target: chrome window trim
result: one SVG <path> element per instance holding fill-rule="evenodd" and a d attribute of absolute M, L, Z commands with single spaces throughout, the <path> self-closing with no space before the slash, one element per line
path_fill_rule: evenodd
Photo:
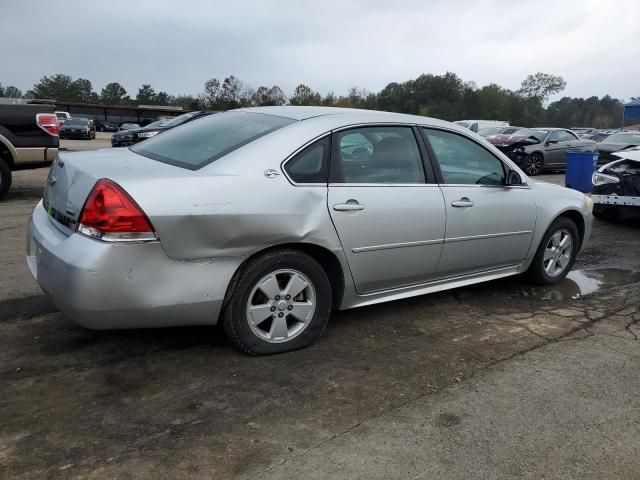
<path fill-rule="evenodd" d="M 435 239 L 433 240 L 429 240 L 388 244 L 377 245 L 353 248 L 352 251 L 354 253 L 362 253 L 381 250 L 400 248 L 431 245 L 438 244 L 442 244 L 444 241 L 444 239 Z"/>

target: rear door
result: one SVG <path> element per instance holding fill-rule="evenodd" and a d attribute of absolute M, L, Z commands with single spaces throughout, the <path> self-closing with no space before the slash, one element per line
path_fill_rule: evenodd
<path fill-rule="evenodd" d="M 515 186 L 504 186 L 508 168 L 501 160 L 474 140 L 454 132 L 436 129 L 424 128 L 422 132 L 432 155 L 446 206 L 446 228 L 445 241 L 438 269 L 439 275 L 447 277 L 518 265 L 525 258 L 532 240 L 536 217 L 536 204 L 534 194 L 527 185 Z"/>
<path fill-rule="evenodd" d="M 357 290 L 360 294 L 421 283 L 435 277 L 442 248 L 445 226 L 445 210 L 443 197 L 439 186 L 432 182 L 434 176 L 425 167 L 415 132 L 412 127 L 383 125 L 348 129 L 333 133 L 331 180 L 328 195 L 328 208 L 346 255 Z"/>

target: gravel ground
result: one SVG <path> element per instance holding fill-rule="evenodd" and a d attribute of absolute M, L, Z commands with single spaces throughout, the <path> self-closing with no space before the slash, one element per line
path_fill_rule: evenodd
<path fill-rule="evenodd" d="M 24 262 L 25 222 L 40 196 L 46 169 L 16 172 L 14 189 L 0 205 L 0 339 L 0 478 L 133 478 L 544 478 L 640 478 L 640 350 L 639 222 L 616 224 L 596 221 L 590 248 L 579 257 L 572 278 L 553 288 L 532 287 L 519 277 L 334 314 L 322 339 L 309 349 L 278 356 L 251 358 L 236 352 L 216 327 L 96 332 L 78 328 L 53 307 L 32 278 Z"/>

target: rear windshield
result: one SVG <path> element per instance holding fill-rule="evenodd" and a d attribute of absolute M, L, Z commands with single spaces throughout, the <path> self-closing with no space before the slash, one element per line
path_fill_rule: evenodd
<path fill-rule="evenodd" d="M 189 169 L 196 170 L 220 158 L 234 150 L 295 121 L 287 118 L 270 115 L 233 111 L 208 116 L 167 131 L 162 134 L 151 138 L 130 148 L 136 153 L 158 161 Z"/>
<path fill-rule="evenodd" d="M 65 124 L 68 125 L 86 125 L 88 122 L 88 120 L 84 118 L 71 118 L 67 120 L 66 120 Z"/>

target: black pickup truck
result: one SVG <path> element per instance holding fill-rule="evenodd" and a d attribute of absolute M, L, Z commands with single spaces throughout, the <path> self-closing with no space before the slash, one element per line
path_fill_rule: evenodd
<path fill-rule="evenodd" d="M 12 170 L 30 168 L 37 168 L 52 162 L 57 156 L 59 144 L 59 128 L 53 105 L 43 104 L 0 104 L 0 198 L 9 190 L 12 179 Z"/>

